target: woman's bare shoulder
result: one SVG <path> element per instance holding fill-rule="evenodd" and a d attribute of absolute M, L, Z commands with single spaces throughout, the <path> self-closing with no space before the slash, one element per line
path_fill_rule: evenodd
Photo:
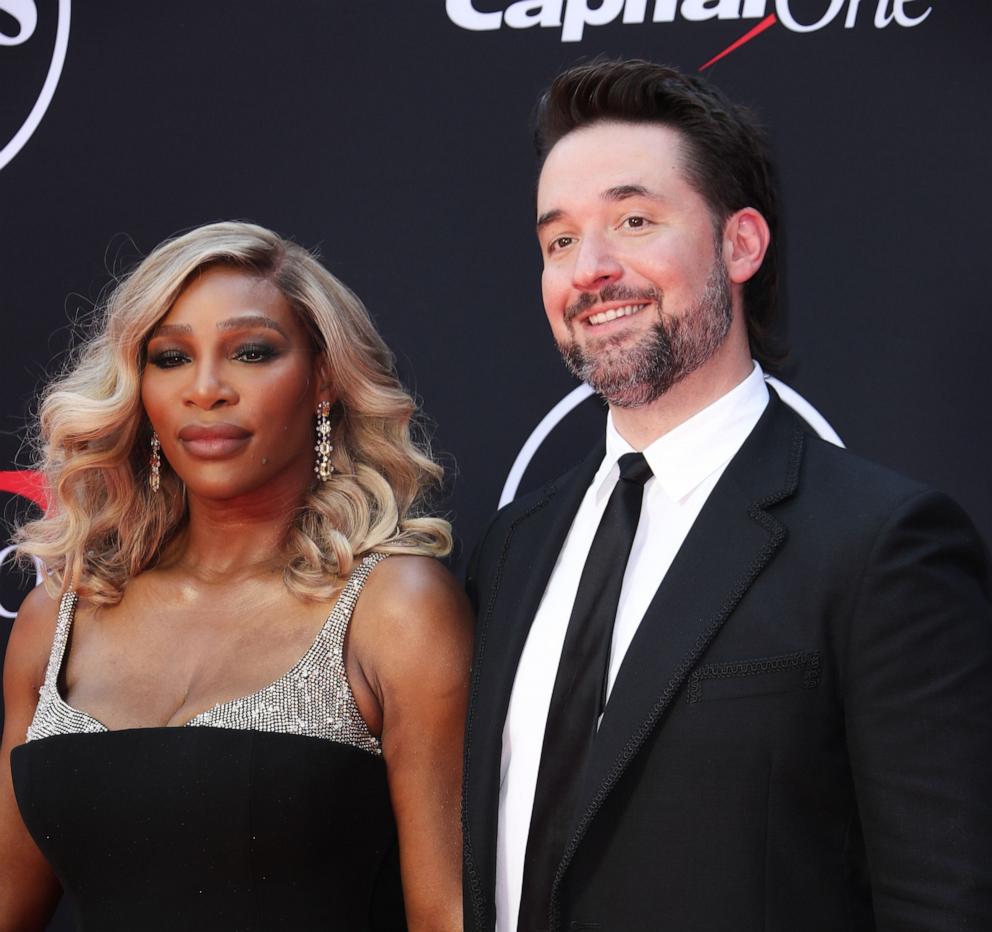
<path fill-rule="evenodd" d="M 363 647 L 378 653 L 376 668 L 396 667 L 413 668 L 427 660 L 460 664 L 470 651 L 472 636 L 472 612 L 466 596 L 451 572 L 435 558 L 416 555 L 393 555 L 377 565 L 370 575 L 355 610 Z"/>
<path fill-rule="evenodd" d="M 59 602 L 48 593 L 44 586 L 38 586 L 26 596 L 21 605 L 11 631 L 4 660 L 4 668 L 14 674 L 36 680 L 40 683 L 43 678 L 55 633 Z"/>
<path fill-rule="evenodd" d="M 17 619 L 26 624 L 39 624 L 49 623 L 54 625 L 60 603 L 60 599 L 53 597 L 49 593 L 44 585 L 38 585 L 29 592 L 22 602 L 17 614 Z"/>
<path fill-rule="evenodd" d="M 459 625 L 470 617 L 470 610 L 464 592 L 450 571 L 438 560 L 429 556 L 399 554 L 391 556 L 377 565 L 367 580 L 362 598 L 368 607 L 374 605 L 376 615 L 384 619 L 387 624 L 399 623 L 414 624 L 448 623 Z"/>

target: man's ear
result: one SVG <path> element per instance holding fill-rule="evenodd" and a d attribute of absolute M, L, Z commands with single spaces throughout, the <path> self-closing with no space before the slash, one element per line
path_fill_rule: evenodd
<path fill-rule="evenodd" d="M 747 207 L 736 212 L 725 222 L 723 242 L 725 263 L 731 283 L 742 284 L 754 276 L 761 265 L 771 240 L 771 235 L 767 222 L 761 213 L 753 208 Z"/>

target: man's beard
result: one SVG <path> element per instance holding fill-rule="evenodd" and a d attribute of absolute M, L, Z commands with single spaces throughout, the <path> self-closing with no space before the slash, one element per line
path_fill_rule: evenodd
<path fill-rule="evenodd" d="M 638 303 L 644 301 L 654 302 L 658 311 L 658 321 L 635 344 L 629 345 L 629 337 L 622 334 L 600 340 L 593 338 L 584 350 L 574 340 L 558 343 L 559 349 L 568 368 L 577 377 L 588 384 L 612 406 L 634 409 L 654 401 L 712 357 L 727 336 L 732 322 L 731 296 L 725 266 L 718 259 L 712 266 L 702 294 L 696 304 L 677 317 L 664 314 L 662 291 L 655 289 L 637 291 L 621 286 L 606 285 L 598 295 L 585 296 L 566 312 L 566 320 L 595 303 L 622 300 Z"/>

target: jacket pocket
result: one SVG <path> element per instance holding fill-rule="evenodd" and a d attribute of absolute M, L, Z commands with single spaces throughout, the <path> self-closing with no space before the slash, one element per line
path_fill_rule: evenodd
<path fill-rule="evenodd" d="M 705 664 L 698 667 L 690 674 L 686 694 L 688 703 L 693 704 L 705 700 L 724 699 L 816 688 L 820 683 L 821 655 L 819 651 L 797 651 L 792 653 L 747 660 Z"/>

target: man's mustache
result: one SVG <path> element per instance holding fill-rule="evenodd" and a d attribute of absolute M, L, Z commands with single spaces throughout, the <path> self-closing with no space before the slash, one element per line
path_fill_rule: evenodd
<path fill-rule="evenodd" d="M 663 296 L 661 291 L 657 288 L 637 289 L 621 284 L 610 284 L 605 286 L 598 292 L 585 292 L 579 296 L 578 300 L 566 308 L 564 315 L 564 323 L 569 323 L 578 315 L 598 304 L 622 300 L 632 302 L 656 302 L 660 308 Z"/>

